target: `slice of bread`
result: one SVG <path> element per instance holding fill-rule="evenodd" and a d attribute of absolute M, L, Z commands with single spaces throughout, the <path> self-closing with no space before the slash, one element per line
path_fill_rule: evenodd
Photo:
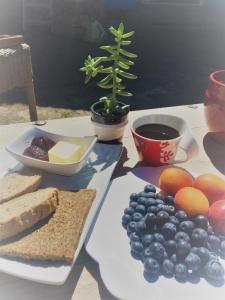
<path fill-rule="evenodd" d="M 0 246 L 0 256 L 17 257 L 25 259 L 52 260 L 50 261 L 62 261 L 70 263 L 73 261 L 74 254 L 79 242 L 80 236 L 82 232 L 85 221 L 96 194 L 95 190 L 84 189 L 76 192 L 60 191 L 58 192 L 59 200 L 59 204 L 55 212 L 46 224 L 30 233 L 29 234 L 10 243 Z"/>
<path fill-rule="evenodd" d="M 32 192 L 38 189 L 39 186 L 42 178 L 40 174 L 35 173 L 29 169 L 25 169 L 19 172 L 10 173 L 6 175 L 1 179 L 0 180 L 0 203 L 2 203 L 10 200 L 21 195 Z"/>
<path fill-rule="evenodd" d="M 13 236 L 31 227 L 38 222 L 46 218 L 55 211 L 58 204 L 58 194 L 57 189 L 53 188 L 47 188 L 45 189 L 41 189 L 35 192 L 29 193 L 13 199 L 7 202 L 0 205 L 0 241 Z"/>

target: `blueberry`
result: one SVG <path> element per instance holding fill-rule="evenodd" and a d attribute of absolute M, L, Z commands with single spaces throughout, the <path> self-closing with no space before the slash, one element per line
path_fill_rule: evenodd
<path fill-rule="evenodd" d="M 201 267 L 201 261 L 200 257 L 196 254 L 192 252 L 190 252 L 186 257 L 184 261 L 188 269 L 192 271 L 198 271 Z"/>
<path fill-rule="evenodd" d="M 155 193 L 151 192 L 147 192 L 149 193 L 142 191 L 144 192 L 140 192 L 138 195 L 138 197 L 155 198 L 153 199 L 157 198 L 156 197 Z"/>
<path fill-rule="evenodd" d="M 174 215 L 176 210 L 174 206 L 170 205 L 166 205 L 165 207 L 164 205 L 164 210 L 170 214 L 172 217 Z"/>
<path fill-rule="evenodd" d="M 144 234 L 146 231 L 146 223 L 142 220 L 138 222 L 136 222 L 135 229 L 136 233 L 142 235 L 140 234 Z"/>
<path fill-rule="evenodd" d="M 184 232 L 180 231 L 176 233 L 174 237 L 174 240 L 177 242 L 181 240 L 183 240 L 187 242 L 190 242 L 190 238 L 188 234 Z"/>
<path fill-rule="evenodd" d="M 145 220 L 145 221 L 147 228 L 151 229 L 152 228 L 153 228 L 156 223 L 156 216 L 155 214 L 150 212 L 151 213 L 147 213 L 144 218 Z"/>
<path fill-rule="evenodd" d="M 170 260 L 175 264 L 176 264 L 180 261 L 179 260 L 176 254 L 175 253 L 171 255 Z"/>
<path fill-rule="evenodd" d="M 185 221 L 189 218 L 188 217 L 187 215 L 184 211 L 180 210 L 175 213 L 175 217 L 180 221 Z"/>
<path fill-rule="evenodd" d="M 224 241 L 225 241 L 225 234 L 220 233 L 220 234 L 217 235 L 221 242 Z"/>
<path fill-rule="evenodd" d="M 170 256 L 176 252 L 176 242 L 173 240 L 169 240 L 165 242 L 164 245 L 165 248 L 168 255 Z"/>
<path fill-rule="evenodd" d="M 156 195 L 156 199 L 159 199 L 165 201 L 166 196 L 162 195 L 164 194 L 158 193 Z"/>
<path fill-rule="evenodd" d="M 138 194 L 137 193 L 133 193 L 130 195 L 130 199 L 131 201 L 139 199 L 138 198 Z"/>
<path fill-rule="evenodd" d="M 136 232 L 132 232 L 129 237 L 131 242 L 138 241 L 139 242 L 141 240 L 139 234 L 138 236 Z"/>
<path fill-rule="evenodd" d="M 167 195 L 165 198 L 165 203 L 169 205 L 173 205 L 174 203 L 174 197 L 170 195 Z"/>
<path fill-rule="evenodd" d="M 144 192 L 149 193 L 149 192 L 156 193 L 156 189 L 154 185 L 150 184 L 146 185 L 144 188 Z"/>
<path fill-rule="evenodd" d="M 202 266 L 203 266 L 209 261 L 210 257 L 210 252 L 207 248 L 203 247 L 196 248 L 197 250 L 195 251 L 195 255 L 196 254 L 200 257 Z M 193 249 L 192 247 L 191 252 L 193 252 L 192 249 Z"/>
<path fill-rule="evenodd" d="M 181 263 L 179 263 L 175 265 L 175 277 L 179 280 L 186 280 L 188 275 L 188 271 L 187 267 L 183 264 Z"/>
<path fill-rule="evenodd" d="M 144 269 L 146 273 L 153 275 L 158 275 L 160 270 L 160 266 L 157 260 L 153 258 L 150 258 L 150 257 L 146 259 L 144 263 Z"/>
<path fill-rule="evenodd" d="M 165 240 L 164 236 L 162 234 L 158 233 L 154 233 L 153 235 L 155 243 L 156 242 L 160 242 L 158 243 L 164 244 Z"/>
<path fill-rule="evenodd" d="M 131 221 L 128 225 L 127 228 L 127 232 L 129 236 L 132 232 L 135 232 L 136 222 Z"/>
<path fill-rule="evenodd" d="M 219 263 L 219 258 L 217 254 L 214 252 L 210 252 L 210 256 L 209 261 L 211 260 L 214 261 L 218 261 Z"/>
<path fill-rule="evenodd" d="M 175 225 L 179 225 L 180 222 L 179 221 L 175 216 L 170 216 L 169 218 L 169 222 L 174 224 Z"/>
<path fill-rule="evenodd" d="M 144 215 L 145 215 L 146 211 L 145 206 L 143 205 L 138 204 L 135 209 L 135 212 L 138 212 Z"/>
<path fill-rule="evenodd" d="M 160 199 L 156 199 L 156 204 L 158 205 L 159 204 L 163 204 L 164 206 L 164 201 Z"/>
<path fill-rule="evenodd" d="M 138 205 L 139 204 L 135 201 L 131 201 L 129 205 L 131 208 L 135 209 Z"/>
<path fill-rule="evenodd" d="M 221 280 L 223 279 L 224 275 L 224 269 L 220 263 L 220 262 L 212 260 L 211 260 L 205 265 L 204 269 L 204 273 L 206 277 L 207 278 L 214 281 Z"/>
<path fill-rule="evenodd" d="M 161 243 L 155 242 L 153 243 L 149 246 L 149 247 L 152 253 L 152 256 L 157 259 L 161 260 L 165 258 L 166 256 L 166 252 L 164 247 Z"/>
<path fill-rule="evenodd" d="M 169 214 L 167 212 L 163 211 L 160 211 L 158 212 L 156 218 L 157 216 L 157 223 L 161 225 L 162 224 L 166 223 L 169 219 Z"/>
<path fill-rule="evenodd" d="M 194 228 L 194 223 L 192 221 L 188 221 L 188 220 L 186 221 L 182 221 L 179 225 L 180 230 L 187 233 L 191 233 Z"/>
<path fill-rule="evenodd" d="M 124 214 L 122 218 L 122 224 L 126 227 L 131 220 L 131 216 L 127 214 Z"/>
<path fill-rule="evenodd" d="M 220 247 L 220 249 L 223 255 L 225 255 L 225 241 L 222 241 Z"/>
<path fill-rule="evenodd" d="M 172 223 L 167 222 L 162 226 L 161 230 L 162 234 L 167 238 L 165 239 L 171 239 L 173 238 L 177 231 L 176 225 L 175 225 Z"/>
<path fill-rule="evenodd" d="M 156 213 L 154 214 L 158 213 L 159 210 L 157 206 L 150 206 L 149 208 L 148 206 L 147 212 L 152 213 Z"/>
<path fill-rule="evenodd" d="M 208 225 L 208 227 L 207 231 L 209 235 L 214 235 L 215 233 L 213 227 L 210 225 Z"/>
<path fill-rule="evenodd" d="M 170 260 L 169 259 L 165 259 L 162 264 L 162 272 L 164 276 L 169 277 L 173 277 L 175 269 L 174 263 Z"/>
<path fill-rule="evenodd" d="M 136 222 L 140 221 L 143 217 L 143 215 L 141 213 L 137 212 L 135 212 L 132 217 L 132 220 Z"/>
<path fill-rule="evenodd" d="M 178 257 L 184 257 L 189 254 L 189 253 L 191 249 L 191 247 L 190 243 L 189 243 L 184 240 L 180 240 L 177 242 L 176 253 Z"/>
<path fill-rule="evenodd" d="M 154 238 L 152 234 L 145 234 L 147 235 L 143 235 L 141 239 L 144 246 L 144 247 L 148 247 L 154 240 Z"/>
<path fill-rule="evenodd" d="M 149 248 L 150 247 L 148 247 L 144 249 L 142 256 L 142 261 L 144 261 L 148 258 L 152 257 L 152 254 Z"/>
<path fill-rule="evenodd" d="M 142 243 L 138 241 L 135 241 L 131 243 L 131 249 L 133 252 L 140 253 L 144 250 Z"/>
<path fill-rule="evenodd" d="M 194 245 L 198 246 L 202 246 L 207 242 L 208 238 L 208 234 L 204 229 L 200 228 L 195 228 L 192 232 L 191 238 Z"/>
<path fill-rule="evenodd" d="M 139 205 L 143 205 L 146 206 L 146 200 L 149 198 L 143 197 L 139 197 L 137 201 Z"/>
<path fill-rule="evenodd" d="M 147 208 L 153 205 L 156 205 L 156 200 L 152 198 L 145 198 L 146 200 L 145 199 L 145 204 L 146 208 Z"/>
<path fill-rule="evenodd" d="M 195 222 L 195 227 L 201 228 L 207 230 L 208 228 L 208 220 L 205 216 L 201 215 L 197 215 L 199 216 L 195 216 L 193 219 L 194 224 Z"/>
<path fill-rule="evenodd" d="M 213 235 L 209 235 L 208 240 L 208 242 L 210 246 L 211 250 L 216 251 L 220 248 L 220 244 L 221 244 L 220 240 L 217 236 Z"/>
<path fill-rule="evenodd" d="M 129 207 L 124 210 L 124 214 L 131 215 L 133 215 L 134 211 L 135 210 L 131 207 Z"/>
<path fill-rule="evenodd" d="M 157 204 L 158 212 L 164 210 L 165 205 L 161 203 L 159 204 Z"/>

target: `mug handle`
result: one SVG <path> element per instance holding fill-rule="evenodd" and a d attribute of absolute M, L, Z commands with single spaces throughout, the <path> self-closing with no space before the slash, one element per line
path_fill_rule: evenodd
<path fill-rule="evenodd" d="M 188 128 L 187 128 L 184 133 L 182 138 L 178 146 L 179 148 L 183 149 L 186 154 L 186 158 L 184 159 L 177 160 L 175 159 L 174 163 L 179 163 L 184 162 L 190 159 L 196 155 L 197 155 L 198 151 L 198 144 L 193 135 L 190 129 Z"/>

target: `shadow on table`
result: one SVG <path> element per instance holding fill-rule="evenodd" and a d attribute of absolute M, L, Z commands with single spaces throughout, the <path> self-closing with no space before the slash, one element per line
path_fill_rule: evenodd
<path fill-rule="evenodd" d="M 213 139 L 212 134 L 213 133 L 208 133 L 204 136 L 203 143 L 204 149 L 214 167 L 223 174 L 225 175 L 225 144 L 222 144 Z"/>
<path fill-rule="evenodd" d="M 84 264 L 82 261 L 82 256 L 79 256 L 69 277 L 64 285 L 58 286 L 54 286 L 42 284 L 37 283 L 26 280 L 15 278 L 15 277 L 3 274 L 0 274 L 0 299 L 15 300 L 15 299 L 22 300 L 38 300 L 42 299 L 51 300 L 71 300 L 73 297 L 74 291 L 84 268 Z M 80 299 L 78 298 L 74 298 L 74 299 Z"/>

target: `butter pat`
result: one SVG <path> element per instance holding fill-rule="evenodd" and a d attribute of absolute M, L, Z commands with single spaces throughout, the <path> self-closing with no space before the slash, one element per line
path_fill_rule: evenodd
<path fill-rule="evenodd" d="M 83 153 L 83 149 L 82 145 L 69 143 L 68 142 L 60 141 L 59 142 L 58 141 L 54 147 L 53 147 L 48 151 L 49 161 L 53 163 L 73 163 L 79 161 Z"/>

